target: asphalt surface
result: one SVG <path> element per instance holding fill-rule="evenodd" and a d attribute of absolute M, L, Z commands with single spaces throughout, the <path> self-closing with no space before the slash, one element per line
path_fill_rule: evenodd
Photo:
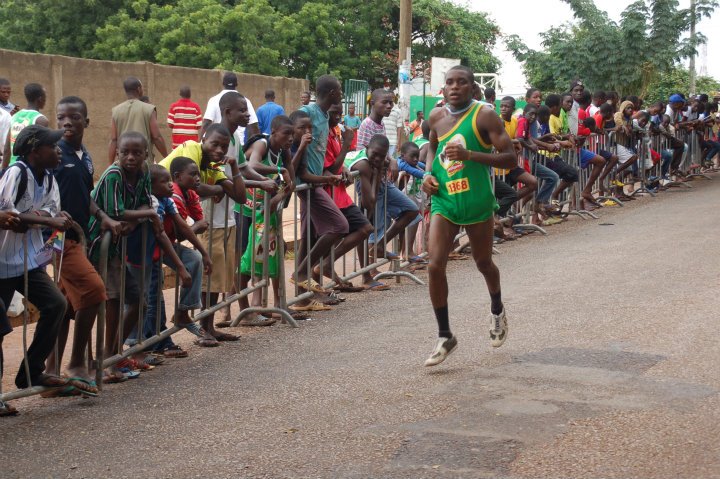
<path fill-rule="evenodd" d="M 451 262 L 449 274 L 451 324 L 460 341 L 459 350 L 440 366 L 431 369 L 421 366 L 434 345 L 436 329 L 425 287 L 405 282 L 390 291 L 349 295 L 347 303 L 294 329 L 281 325 L 246 335 L 240 342 L 211 349 L 191 348 L 191 358 L 170 361 L 135 381 L 107 387 L 96 400 L 66 399 L 17 401 L 23 415 L 0 420 L 0 477 L 307 478 L 485 478 L 720 478 L 720 402 L 718 292 L 720 272 L 718 206 L 720 175 L 712 181 L 696 181 L 690 190 L 672 189 L 655 199 L 643 198 L 623 208 L 603 209 L 600 220 L 574 220 L 551 228 L 549 237 L 531 237 L 501 245 L 498 261 L 510 326 L 509 340 L 500 350 L 491 349 L 487 335 L 489 300 L 482 280 L 470 261 Z"/>

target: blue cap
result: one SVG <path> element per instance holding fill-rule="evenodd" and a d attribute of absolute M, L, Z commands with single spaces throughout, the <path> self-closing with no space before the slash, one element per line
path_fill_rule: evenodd
<path fill-rule="evenodd" d="M 674 94 L 669 97 L 669 103 L 676 103 L 680 102 L 684 103 L 685 101 L 681 95 L 677 94 Z"/>

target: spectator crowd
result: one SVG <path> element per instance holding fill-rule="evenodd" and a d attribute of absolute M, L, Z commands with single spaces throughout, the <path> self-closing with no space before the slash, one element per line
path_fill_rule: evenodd
<path fill-rule="evenodd" d="M 106 304 L 105 356 L 120 358 L 102 372 L 103 383 L 125 382 L 171 359 L 189 356 L 170 336 L 130 355 L 122 351 L 175 326 L 195 334 L 199 347 L 216 347 L 240 337 L 222 330 L 226 326 L 269 327 L 281 316 L 254 312 L 232 319 L 229 299 L 238 297 L 240 311 L 263 304 L 261 291 L 237 295 L 256 283 L 266 266 L 274 290 L 274 305 L 299 320 L 319 311 L 328 311 L 345 299 L 341 293 L 388 290 L 391 286 L 377 279 L 379 259 L 398 261 L 410 268 L 424 267 L 431 198 L 420 189 L 428 164 L 432 164 L 430 125 L 423 112 L 411 112 L 412 123 L 405 125 L 394 92 L 382 88 L 370 92 L 368 115 L 358 117 L 355 104 L 344 102 L 340 81 L 329 74 L 318 78 L 313 92 L 302 92 L 296 109 L 288 114 L 269 89 L 259 109 L 238 91 L 238 76 L 226 72 L 220 92 L 208 101 L 204 114 L 185 85 L 165 117 L 172 134 L 170 150 L 161 134 L 157 112 L 138 78 L 126 78 L 122 85 L 127 99 L 112 109 L 107 164 L 95 182 L 99 159 L 92 159 L 82 139 L 89 123 L 87 103 L 77 96 L 65 96 L 49 109 L 44 88 L 35 82 L 24 86 L 24 101 L 13 95 L 9 81 L 0 78 L 0 343 L 0 375 L 3 371 L 2 340 L 13 331 L 6 311 L 17 292 L 40 311 L 35 332 L 14 380 L 18 389 L 45 385 L 42 395 L 94 397 L 101 393 L 87 358 L 94 353 L 88 347 L 101 304 Z M 528 232 L 527 223 L 543 228 L 566 220 L 571 211 L 591 212 L 632 201 L 640 190 L 654 193 L 688 181 L 719 164 L 718 96 L 673 94 L 664 102 L 645 104 L 642 98 L 597 90 L 590 93 L 578 79 L 563 93 L 546 95 L 532 87 L 525 96 L 526 106 L 518 111 L 515 97 L 499 99 L 499 118 L 516 149 L 517 167 L 494 171 L 495 242 L 515 240 Z M 300 205 L 300 238 L 295 246 L 296 268 L 289 278 L 303 296 L 287 308 L 280 295 L 281 267 L 275 242 L 267 252 L 260 246 L 265 235 L 277 235 L 282 226 L 278 215 L 296 192 Z M 363 272 L 356 284 L 342 277 L 330 259 L 339 259 L 355 250 Z M 163 283 L 165 266 L 175 271 L 180 290 L 171 317 L 167 319 Z M 495 92 L 475 86 L 475 100 L 495 104 Z M 17 413 L 11 404 L 0 401 L 0 416 Z M 63 361 L 70 331 L 73 335 L 67 361 Z M 219 314 L 205 313 L 196 323 L 194 314 L 211 309 Z M 398 238 L 397 252 L 389 247 Z M 109 249 L 102 244 L 109 233 Z"/>

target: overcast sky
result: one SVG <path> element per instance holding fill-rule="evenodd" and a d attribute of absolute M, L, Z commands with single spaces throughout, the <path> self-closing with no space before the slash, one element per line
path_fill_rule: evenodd
<path fill-rule="evenodd" d="M 530 48 L 541 49 L 539 33 L 545 31 L 551 27 L 573 19 L 571 10 L 567 4 L 560 0 L 523 0 L 505 1 L 451 0 L 455 3 L 462 4 L 475 11 L 483 11 L 489 14 L 499 26 L 503 35 L 518 34 Z M 504 44 L 499 38 L 494 53 L 501 60 L 503 65 L 499 76 L 505 93 L 522 93 L 527 86 L 520 64 L 514 60 L 511 54 L 504 49 Z M 720 11 L 716 11 L 712 18 L 704 20 L 699 26 L 698 31 L 704 33 L 709 40 L 708 49 L 707 69 L 710 76 L 720 79 L 720 61 L 716 60 L 720 57 Z M 596 0 L 595 4 L 608 13 L 613 20 L 618 21 L 623 10 L 630 2 L 626 0 Z M 702 60 L 699 55 L 696 60 L 696 69 L 700 70 Z M 689 0 L 680 0 L 680 6 L 686 8 L 689 4 Z"/>

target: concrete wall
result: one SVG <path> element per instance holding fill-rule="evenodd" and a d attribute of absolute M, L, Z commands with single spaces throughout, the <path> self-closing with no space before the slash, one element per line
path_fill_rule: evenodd
<path fill-rule="evenodd" d="M 47 104 L 43 113 L 49 118 L 51 126 L 55 129 L 55 106 L 60 98 L 69 95 L 80 96 L 89 106 L 90 127 L 86 130 L 85 143 L 93 157 L 97 179 L 107 165 L 110 119 L 111 108 L 125 100 L 122 82 L 127 76 L 136 76 L 143 82 L 145 93 L 157 108 L 159 123 L 169 149 L 171 144 L 166 119 L 169 106 L 179 98 L 178 89 L 185 84 L 192 88 L 192 99 L 199 104 L 204 112 L 208 98 L 221 91 L 223 71 L 167 66 L 145 62 L 127 63 L 82 59 L 62 56 L 26 53 L 0 49 L 0 76 L 10 80 L 13 92 L 10 101 L 23 107 L 27 105 L 22 91 L 26 83 L 35 82 L 44 85 L 48 95 Z M 309 89 L 307 80 L 273 77 L 250 74 L 238 74 L 239 80 L 238 90 L 251 100 L 256 109 L 264 103 L 264 93 L 266 89 L 275 89 L 276 101 L 285 107 L 288 114 L 299 106 L 300 93 Z"/>

